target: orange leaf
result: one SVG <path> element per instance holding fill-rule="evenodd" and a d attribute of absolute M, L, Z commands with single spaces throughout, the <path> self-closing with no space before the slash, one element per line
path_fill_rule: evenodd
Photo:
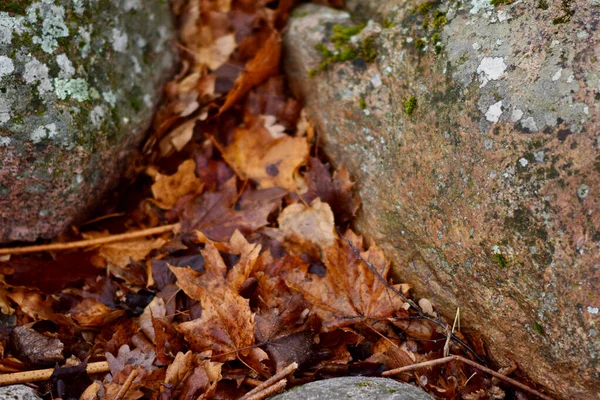
<path fill-rule="evenodd" d="M 297 270 L 283 271 L 287 286 L 303 294 L 315 307 L 314 311 L 321 317 L 326 331 L 360 322 L 364 322 L 374 319 L 391 318 L 404 304 L 402 299 L 385 285 L 366 264 L 362 262 L 345 240 L 337 240 L 334 245 L 323 249 L 324 255 L 323 261 L 326 267 L 326 273 L 325 277 L 309 274 L 307 264 Z M 361 253 L 362 258 L 371 264 L 380 275 L 385 279 L 390 265 L 379 248 L 374 245 L 367 251 Z M 350 232 L 349 237 L 352 243 L 360 243 L 360 239 Z"/>
<path fill-rule="evenodd" d="M 215 357 L 219 357 L 220 362 L 236 359 L 239 355 L 247 355 L 254 342 L 254 317 L 250 310 L 249 301 L 226 286 L 210 292 L 202 286 L 198 286 L 197 290 L 202 306 L 202 313 L 200 318 L 187 322 L 181 323 L 177 328 L 184 336 L 193 351 L 199 351 L 212 350 Z"/>
<path fill-rule="evenodd" d="M 274 31 L 259 50 L 253 59 L 249 61 L 241 75 L 236 80 L 233 88 L 228 94 L 225 102 L 218 112 L 223 113 L 247 94 L 249 90 L 258 85 L 270 77 L 277 74 L 279 70 L 282 46 L 280 34 Z"/>

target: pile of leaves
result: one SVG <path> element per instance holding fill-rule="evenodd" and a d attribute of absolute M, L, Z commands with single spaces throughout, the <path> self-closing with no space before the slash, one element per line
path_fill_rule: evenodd
<path fill-rule="evenodd" d="M 75 251 L 5 257 L 0 267 L 4 279 L 0 287 L 0 371 L 5 373 L 56 366 L 53 376 L 35 387 L 44 398 L 83 399 L 236 399 L 295 362 L 299 367 L 287 381 L 288 387 L 318 379 L 347 375 L 380 376 L 383 371 L 441 357 L 449 352 L 474 358 L 459 332 L 450 333 L 449 324 L 435 312 L 429 300 L 411 301 L 409 284 L 392 284 L 387 277 L 390 266 L 381 249 L 354 233 L 349 227 L 360 205 L 352 192 L 353 183 L 344 167 L 334 172 L 319 156 L 312 127 L 302 111 L 301 103 L 291 95 L 281 72 L 282 32 L 295 0 L 173 0 L 172 5 L 180 25 L 181 72 L 166 87 L 165 101 L 157 114 L 151 136 L 137 162 L 128 170 L 133 179 L 115 200 L 107 203 L 97 217 L 59 240 L 91 239 L 123 232 L 170 225 L 174 231 Z M 489 378 L 465 364 L 453 362 L 400 375 L 442 399 L 504 399 L 504 392 Z M 107 360 L 110 372 L 86 375 L 87 364 Z"/>

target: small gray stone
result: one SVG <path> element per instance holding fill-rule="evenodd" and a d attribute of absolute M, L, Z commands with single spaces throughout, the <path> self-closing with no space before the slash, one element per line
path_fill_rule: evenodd
<path fill-rule="evenodd" d="M 36 400 L 41 399 L 37 394 L 35 390 L 25 385 L 10 385 L 12 386 L 0 387 L 0 399 L 9 400 Z"/>
<path fill-rule="evenodd" d="M 139 145 L 150 123 L 164 84 L 171 74 L 176 62 L 176 48 L 170 42 L 176 36 L 168 2 L 163 0 L 0 0 L 0 243 L 13 240 L 34 240 L 39 237 L 48 238 L 59 233 L 72 223 L 84 218 L 90 206 L 99 201 L 104 193 L 114 185 L 126 160 Z"/>
<path fill-rule="evenodd" d="M 334 400 L 351 398 L 354 399 L 377 400 L 433 400 L 434 398 L 420 389 L 411 385 L 399 382 L 392 379 L 382 378 L 356 377 L 341 377 L 313 382 L 293 389 L 273 397 L 270 399 L 277 400 L 294 400 L 298 399 L 309 400 Z"/>

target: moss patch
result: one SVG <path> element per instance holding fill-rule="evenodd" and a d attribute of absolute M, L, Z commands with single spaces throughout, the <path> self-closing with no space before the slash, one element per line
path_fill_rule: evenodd
<path fill-rule="evenodd" d="M 367 63 L 373 62 L 376 58 L 378 53 L 373 38 L 366 39 L 357 44 L 350 43 L 350 39 L 360 33 L 364 28 L 366 24 L 361 24 L 353 26 L 345 26 L 337 24 L 332 27 L 332 33 L 328 40 L 333 44 L 334 49 L 332 50 L 324 43 L 317 44 L 315 48 L 323 57 L 318 67 L 310 70 L 308 74 L 310 77 L 315 76 L 318 72 L 326 70 L 330 64 L 336 63 L 350 61 L 361 57 Z"/>
<path fill-rule="evenodd" d="M 403 103 L 404 110 L 407 115 L 412 115 L 417 107 L 417 100 L 415 96 L 412 95 L 406 99 Z"/>

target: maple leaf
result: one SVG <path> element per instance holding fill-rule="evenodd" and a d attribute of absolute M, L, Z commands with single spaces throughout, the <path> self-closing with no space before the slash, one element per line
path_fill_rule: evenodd
<path fill-rule="evenodd" d="M 161 208 L 167 210 L 172 208 L 179 198 L 189 193 L 194 193 L 200 190 L 202 186 L 200 179 L 195 175 L 196 165 L 195 160 L 187 160 L 180 164 L 176 173 L 170 176 L 157 173 L 154 178 L 155 182 L 152 186 L 152 191 L 154 198 L 154 203 Z"/>
<path fill-rule="evenodd" d="M 205 261 L 204 269 L 204 273 L 199 273 L 188 267 L 186 268 L 169 266 L 170 270 L 176 275 L 178 285 L 190 298 L 200 301 L 202 296 L 197 287 L 202 286 L 207 289 L 218 289 L 226 286 L 231 289 L 237 292 L 248 278 L 258 258 L 260 251 L 260 245 L 250 244 L 238 230 L 232 236 L 229 243 L 215 243 L 208 241 L 201 253 Z M 229 270 L 217 248 L 217 244 L 223 250 L 230 254 L 239 255 L 240 257 L 237 263 Z"/>
<path fill-rule="evenodd" d="M 225 102 L 218 112 L 222 113 L 231 107 L 246 95 L 250 89 L 258 85 L 270 77 L 277 74 L 279 70 L 282 46 L 281 35 L 274 30 L 263 45 L 258 51 L 252 60 L 249 61 L 241 75 L 236 79 L 233 89 L 229 92 Z"/>
<path fill-rule="evenodd" d="M 232 360 L 241 355 L 248 355 L 250 346 L 254 345 L 254 317 L 250 309 L 249 302 L 227 286 L 221 287 L 210 292 L 202 286 L 198 286 L 196 290 L 202 305 L 202 314 L 200 318 L 179 324 L 177 328 L 184 336 L 193 351 L 200 351 L 212 350 L 215 357 L 222 361 Z"/>
<path fill-rule="evenodd" d="M 349 171 L 344 167 L 339 168 L 332 177 L 329 171 L 329 166 L 322 163 L 318 158 L 310 158 L 308 162 L 308 171 L 305 175 L 306 184 L 308 190 L 301 195 L 307 203 L 312 202 L 316 197 L 329 204 L 336 217 L 337 224 L 344 224 L 353 218 L 356 214 L 360 205 L 360 201 L 353 195 L 352 190 L 354 183 L 350 179 Z"/>
<path fill-rule="evenodd" d="M 252 232 L 268 224 L 267 216 L 280 207 L 282 197 L 287 193 L 284 189 L 274 188 L 256 191 L 248 190 L 242 195 L 236 208 L 237 193 L 235 176 L 225 183 L 218 193 L 207 192 L 196 196 L 187 203 L 181 212 L 182 231 L 190 233 L 200 231 L 212 240 L 221 242 L 228 241 L 236 229 L 245 232 Z"/>
<path fill-rule="evenodd" d="M 268 129 L 260 125 L 254 125 L 249 129 L 240 128 L 236 129 L 232 143 L 226 147 L 223 153 L 223 157 L 242 179 L 251 179 L 257 182 L 260 188 L 280 187 L 295 192 L 297 185 L 295 177 L 297 169 L 306 162 L 309 154 L 309 146 L 306 138 L 284 135 L 276 138 L 272 136 Z"/>
<path fill-rule="evenodd" d="M 365 263 L 357 255 L 346 240 L 350 241 L 358 249 L 362 248 L 362 241 L 349 230 L 344 239 L 338 240 L 331 246 L 323 249 L 323 262 L 326 267 L 326 276 L 322 277 L 308 273 L 308 266 L 306 265 L 297 270 L 283 272 L 286 283 L 290 288 L 303 294 L 315 307 L 315 311 L 323 321 L 325 330 L 330 331 L 337 328 L 361 322 L 365 322 L 375 319 L 383 319 L 391 317 L 404 306 L 403 299 L 386 286 Z M 385 258 L 382 251 L 373 244 L 370 249 L 360 254 L 363 259 L 372 265 L 379 275 L 385 279 L 391 265 Z M 394 285 L 396 289 L 401 289 L 401 285 Z"/>

